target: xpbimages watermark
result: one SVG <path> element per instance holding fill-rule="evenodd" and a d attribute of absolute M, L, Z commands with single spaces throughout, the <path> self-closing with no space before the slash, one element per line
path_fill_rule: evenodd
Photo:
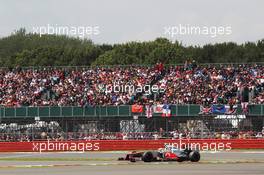
<path fill-rule="evenodd" d="M 34 26 L 33 29 L 33 33 L 35 34 L 39 34 L 41 38 L 41 36 L 46 34 L 53 35 L 66 35 L 78 37 L 82 38 L 89 37 L 93 35 L 98 35 L 101 33 L 100 30 L 99 26 L 64 26 L 54 25 L 46 24 L 48 25 L 40 26 Z"/>
<path fill-rule="evenodd" d="M 96 151 L 100 150 L 100 145 L 99 143 L 91 142 L 57 142 L 51 141 L 50 143 L 49 139 L 47 142 L 33 142 L 32 145 L 32 151 L 35 152 L 39 152 L 39 153 L 47 151 L 77 151 L 81 152 L 90 151 Z"/>
<path fill-rule="evenodd" d="M 148 84 L 144 85 L 139 85 L 127 84 L 113 83 L 115 84 L 102 85 L 104 84 L 98 85 L 98 87 L 99 91 L 107 94 L 114 93 L 121 93 L 119 92 L 126 93 L 144 93 L 147 95 L 149 95 L 153 93 L 161 93 L 165 92 L 166 88 L 164 85 L 159 85 L 161 86 L 155 85 L 150 85 Z"/>
<path fill-rule="evenodd" d="M 187 141 L 179 140 L 179 142 L 171 143 L 165 143 L 164 146 L 167 147 L 169 146 L 177 150 L 178 150 L 182 151 L 186 149 L 206 151 L 212 152 L 225 151 L 230 151 L 232 149 L 231 142 L 196 142 L 191 142 Z"/>
<path fill-rule="evenodd" d="M 170 26 L 166 26 L 163 28 L 164 30 L 163 34 L 168 37 L 173 37 L 171 38 L 181 35 L 203 35 L 208 36 L 213 38 L 225 35 L 231 35 L 232 33 L 232 27 L 230 26 L 193 26 L 189 24 L 178 24 L 180 25 Z"/>

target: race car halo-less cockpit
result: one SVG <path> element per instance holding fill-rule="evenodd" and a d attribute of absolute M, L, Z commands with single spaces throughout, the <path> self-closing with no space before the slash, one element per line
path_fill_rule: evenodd
<path fill-rule="evenodd" d="M 145 162 L 164 161 L 175 161 L 180 162 L 185 161 L 198 162 L 200 159 L 200 154 L 198 150 L 195 150 L 187 148 L 183 150 L 179 149 L 178 149 L 172 145 L 166 145 L 166 143 L 164 148 L 159 148 L 159 149 L 155 151 L 151 151 L 141 152 L 133 151 L 125 156 L 118 159 L 119 160 L 125 160 L 133 162 L 136 162 L 137 160 L 141 160 Z"/>

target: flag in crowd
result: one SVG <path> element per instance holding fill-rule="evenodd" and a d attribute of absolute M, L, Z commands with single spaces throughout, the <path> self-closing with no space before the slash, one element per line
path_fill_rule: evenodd
<path fill-rule="evenodd" d="M 171 116 L 171 112 L 170 105 L 166 104 L 164 104 L 163 107 L 162 117 L 170 117 Z"/>
<path fill-rule="evenodd" d="M 212 113 L 215 114 L 225 114 L 226 110 L 225 105 L 216 104 L 215 106 L 215 104 L 211 106 L 212 110 Z"/>
<path fill-rule="evenodd" d="M 237 112 L 237 105 L 231 105 L 233 106 L 229 105 L 225 105 L 226 110 L 226 114 L 236 114 Z"/>
<path fill-rule="evenodd" d="M 135 104 L 133 105 L 132 106 L 132 110 L 131 108 L 132 113 L 142 113 L 143 111 L 143 106 L 141 105 Z"/>
<path fill-rule="evenodd" d="M 159 105 L 154 105 L 153 108 L 153 112 L 156 113 L 162 113 L 163 111 L 163 105 L 161 104 L 157 104 Z"/>
<path fill-rule="evenodd" d="M 153 113 L 160 114 L 161 114 L 162 117 L 170 117 L 171 115 L 171 106 L 168 104 L 163 104 L 153 105 L 147 104 L 149 105 L 145 105 L 145 111 L 144 109 L 145 115 L 148 118 L 152 118 L 153 114 Z M 139 105 L 135 104 L 136 105 L 132 105 L 132 113 L 143 113 L 143 105 Z"/>
<path fill-rule="evenodd" d="M 205 107 L 201 105 L 200 108 L 200 113 L 198 114 L 206 114 L 207 115 L 212 113 L 211 106 L 209 107 Z"/>
<path fill-rule="evenodd" d="M 145 108 L 145 114 L 147 118 L 151 118 L 153 113 L 153 106 L 151 105 L 146 105 Z"/>
<path fill-rule="evenodd" d="M 200 112 L 199 114 L 207 115 L 212 114 L 236 114 L 237 110 L 237 105 L 225 105 L 219 104 L 215 104 L 209 107 L 206 107 L 200 106 Z"/>

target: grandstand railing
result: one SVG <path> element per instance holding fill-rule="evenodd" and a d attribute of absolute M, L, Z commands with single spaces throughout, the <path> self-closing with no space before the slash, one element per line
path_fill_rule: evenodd
<path fill-rule="evenodd" d="M 122 105 L 118 106 L 88 106 L 84 107 L 70 106 L 65 106 L 61 107 L 55 106 L 31 107 L 0 107 L 0 118 L 14 118 L 35 117 L 118 117 L 123 117 L 136 116 L 134 115 L 141 116 L 145 116 L 145 112 L 139 113 L 132 113 L 130 105 Z M 192 117 L 199 116 L 200 110 L 200 105 L 188 105 L 171 105 L 171 115 L 174 116 L 188 117 L 188 116 Z M 249 105 L 249 111 L 248 115 L 257 116 L 264 116 L 264 105 Z M 236 114 L 242 114 L 242 110 L 239 104 Z M 160 113 L 154 113 L 153 116 L 160 116 Z"/>

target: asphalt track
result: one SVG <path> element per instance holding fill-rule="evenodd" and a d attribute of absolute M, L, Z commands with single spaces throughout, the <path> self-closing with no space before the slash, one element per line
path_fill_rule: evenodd
<path fill-rule="evenodd" d="M 264 174 L 264 151 L 233 151 L 231 152 L 201 153 L 202 158 L 199 163 L 184 162 L 180 163 L 176 162 L 161 162 L 149 163 L 139 162 L 133 163 L 122 161 L 116 161 L 117 157 L 124 156 L 125 152 L 88 152 L 82 153 L 78 152 L 72 153 L 73 152 L 59 153 L 0 153 L 0 175 L 47 175 L 51 174 L 74 175 L 85 175 L 90 174 L 99 175 L 103 174 L 124 175 L 130 175 L 145 174 L 143 175 L 170 174 L 198 175 L 215 174 L 213 175 L 238 174 L 248 174 L 252 175 L 259 174 Z"/>

